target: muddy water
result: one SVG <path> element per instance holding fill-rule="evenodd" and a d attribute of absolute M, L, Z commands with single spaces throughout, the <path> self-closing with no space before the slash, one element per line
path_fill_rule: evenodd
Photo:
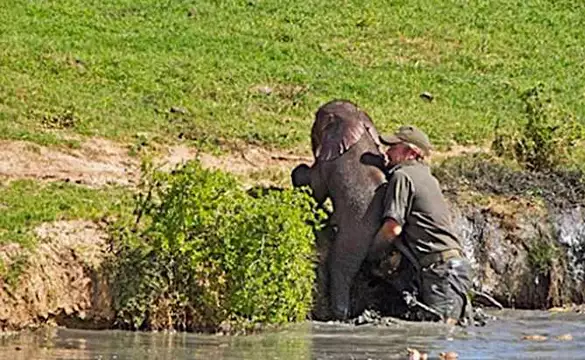
<path fill-rule="evenodd" d="M 533 311 L 503 311 L 494 313 L 500 319 L 480 328 L 459 329 L 437 324 L 399 323 L 388 326 L 363 325 L 359 326 L 319 323 L 306 323 L 268 334 L 235 337 L 176 333 L 147 333 L 112 331 L 96 331 L 65 329 L 53 329 L 24 333 L 11 337 L 0 338 L 0 359 L 20 360 L 45 359 L 138 359 L 142 360 L 159 359 L 259 359 L 405 359 L 405 348 L 411 347 L 430 352 L 431 358 L 437 358 L 441 351 L 456 351 L 461 359 L 585 359 L 585 315 L 570 313 L 552 313 Z M 547 340 L 539 341 L 522 340 L 523 335 L 545 335 Z M 571 333 L 572 340 L 560 340 L 555 337 Z"/>

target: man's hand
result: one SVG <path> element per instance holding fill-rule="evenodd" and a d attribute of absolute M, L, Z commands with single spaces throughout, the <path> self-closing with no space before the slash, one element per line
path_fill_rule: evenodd
<path fill-rule="evenodd" d="M 401 234 L 402 228 L 397 221 L 391 218 L 387 218 L 384 222 L 381 227 L 376 234 L 373 241 L 368 254 L 368 261 L 376 261 L 381 259 L 385 255 L 387 251 L 393 243 L 394 239 Z"/>
<path fill-rule="evenodd" d="M 395 249 L 390 251 L 390 253 L 383 258 L 376 266 L 372 267 L 371 273 L 375 275 L 382 278 L 387 278 L 396 272 L 399 267 L 402 260 L 402 254 L 397 250 Z"/>

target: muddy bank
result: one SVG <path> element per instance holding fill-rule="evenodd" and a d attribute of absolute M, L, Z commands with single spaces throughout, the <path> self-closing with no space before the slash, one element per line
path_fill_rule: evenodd
<path fill-rule="evenodd" d="M 503 166 L 495 160 L 479 156 L 446 159 L 434 170 L 444 187 L 444 191 L 452 206 L 456 230 L 464 241 L 466 255 L 471 259 L 475 273 L 475 286 L 493 296 L 507 307 L 538 309 L 563 306 L 583 302 L 585 291 L 583 285 L 584 272 L 583 265 L 585 231 L 584 188 L 582 179 L 573 173 L 533 174 Z M 12 330 L 46 323 L 85 328 L 107 328 L 112 326 L 115 317 L 109 285 L 102 266 L 111 254 L 106 233 L 100 225 L 81 221 L 44 224 L 35 230 L 40 242 L 36 249 L 24 249 L 14 245 L 4 245 L 0 251 L 1 260 L 11 268 L 19 267 L 20 275 L 16 278 L 0 278 L 0 330 Z M 366 286 L 356 290 L 365 295 L 356 306 L 366 306 L 369 300 L 379 295 L 381 287 L 370 288 Z M 323 307 L 327 300 L 320 295 L 315 300 L 316 308 Z"/>
<path fill-rule="evenodd" d="M 107 235 L 98 225 L 85 221 L 62 221 L 40 225 L 34 231 L 40 242 L 35 249 L 22 248 L 14 243 L 0 247 L 0 257 L 6 267 L 13 270 L 0 280 L 0 330 L 14 330 L 46 324 L 91 328 L 107 328 L 111 326 L 114 316 L 108 283 L 101 266 L 110 254 L 107 245 Z"/>
<path fill-rule="evenodd" d="M 584 276 L 583 268 L 585 251 L 585 179 L 582 173 L 574 171 L 534 172 L 512 168 L 485 154 L 448 159 L 434 172 L 444 186 L 444 192 L 452 204 L 455 227 L 464 242 L 466 254 L 472 261 L 475 272 L 475 286 L 491 294 L 505 306 L 527 309 L 541 309 L 583 302 L 585 291 L 583 284 Z"/>

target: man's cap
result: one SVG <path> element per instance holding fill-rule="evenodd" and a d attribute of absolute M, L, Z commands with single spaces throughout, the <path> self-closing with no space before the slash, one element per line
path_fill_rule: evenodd
<path fill-rule="evenodd" d="M 411 125 L 401 126 L 397 132 L 392 135 L 380 136 L 380 140 L 383 144 L 390 145 L 398 143 L 404 142 L 412 144 L 416 146 L 422 150 L 425 156 L 429 156 L 430 152 L 433 148 L 426 134 L 417 128 Z"/>

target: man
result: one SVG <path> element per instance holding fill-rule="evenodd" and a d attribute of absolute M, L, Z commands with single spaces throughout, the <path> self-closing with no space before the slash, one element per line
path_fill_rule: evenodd
<path fill-rule="evenodd" d="M 460 241 L 453 233 L 448 208 L 437 181 L 432 175 L 428 166 L 423 162 L 430 154 L 432 146 L 426 135 L 414 126 L 402 126 L 393 136 L 380 136 L 381 143 L 389 146 L 386 152 L 388 172 L 388 186 L 386 191 L 382 225 L 375 237 L 370 250 L 368 260 L 373 261 L 391 262 L 394 271 L 407 273 L 408 282 L 413 284 L 418 302 L 441 320 L 453 324 L 468 317 L 469 308 L 467 293 L 471 285 L 469 262 L 463 256 Z M 402 263 L 406 257 L 414 271 L 408 272 Z M 390 249 L 398 249 L 402 256 L 388 255 Z"/>

